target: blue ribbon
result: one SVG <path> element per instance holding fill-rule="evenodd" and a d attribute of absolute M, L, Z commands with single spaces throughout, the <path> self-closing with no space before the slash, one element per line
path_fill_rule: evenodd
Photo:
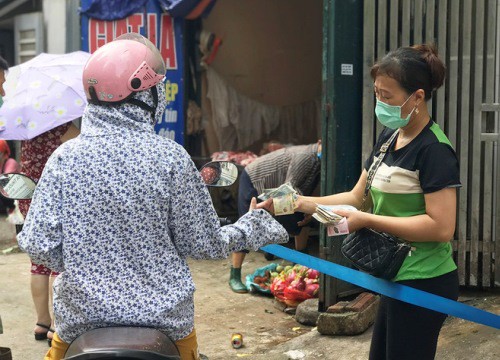
<path fill-rule="evenodd" d="M 471 306 L 407 286 L 381 279 L 359 271 L 292 250 L 280 245 L 266 245 L 261 249 L 276 256 L 305 266 L 319 271 L 320 272 L 369 290 L 415 305 L 495 328 L 500 330 L 500 316 Z"/>

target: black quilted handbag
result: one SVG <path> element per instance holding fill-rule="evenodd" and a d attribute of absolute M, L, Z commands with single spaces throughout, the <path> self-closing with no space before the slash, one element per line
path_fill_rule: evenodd
<path fill-rule="evenodd" d="M 378 232 L 372 229 L 367 228 L 363 228 L 345 237 L 341 247 L 341 252 L 355 267 L 372 275 L 389 280 L 395 277 L 408 253 L 411 251 L 411 246 L 407 243 L 402 241 L 398 238 L 389 234 Z M 389 147 L 398 134 L 398 130 L 396 130 L 389 139 L 380 147 L 380 153 L 369 168 L 361 208 L 363 209 L 366 204 L 366 200 L 374 177 L 377 170 L 384 158 Z"/>
<path fill-rule="evenodd" d="M 405 258 L 411 250 L 410 245 L 389 234 L 378 232 L 372 229 L 367 228 L 364 228 L 352 233 L 346 237 L 342 243 L 341 249 L 341 253 L 357 268 L 372 275 L 389 280 L 395 277 L 399 270 Z"/>

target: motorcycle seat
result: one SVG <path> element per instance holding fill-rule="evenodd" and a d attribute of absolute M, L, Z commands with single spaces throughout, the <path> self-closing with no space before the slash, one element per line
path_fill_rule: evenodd
<path fill-rule="evenodd" d="M 146 359 L 155 360 L 180 360 L 179 353 L 175 344 L 168 336 L 156 329 L 140 327 L 109 327 L 90 330 L 81 335 L 72 342 L 66 352 L 64 360 L 103 360 L 107 359 L 138 360 Z"/>

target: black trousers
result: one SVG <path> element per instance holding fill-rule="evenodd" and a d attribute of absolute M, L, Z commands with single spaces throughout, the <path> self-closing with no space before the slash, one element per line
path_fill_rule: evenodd
<path fill-rule="evenodd" d="M 447 315 L 387 297 L 382 296 L 374 327 L 370 350 L 369 360 L 429 360 L 434 359 L 440 330 Z M 429 279 L 400 281 L 398 283 L 454 300 L 458 299 L 459 288 L 458 275 L 456 270 L 441 276 Z"/>

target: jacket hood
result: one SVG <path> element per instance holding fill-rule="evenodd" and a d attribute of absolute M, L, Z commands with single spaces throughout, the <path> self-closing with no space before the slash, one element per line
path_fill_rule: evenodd
<path fill-rule="evenodd" d="M 127 131 L 154 132 L 154 125 L 162 118 L 166 105 L 165 89 L 163 83 L 155 85 L 158 92 L 158 103 L 155 114 L 154 119 L 149 111 L 145 110 L 138 106 L 128 103 L 124 103 L 117 105 L 102 105 L 88 104 L 83 115 L 81 133 L 84 136 L 102 136 L 116 134 L 121 134 Z M 152 107 L 155 107 L 151 90 L 148 89 L 134 94 L 133 98 L 141 101 Z"/>

